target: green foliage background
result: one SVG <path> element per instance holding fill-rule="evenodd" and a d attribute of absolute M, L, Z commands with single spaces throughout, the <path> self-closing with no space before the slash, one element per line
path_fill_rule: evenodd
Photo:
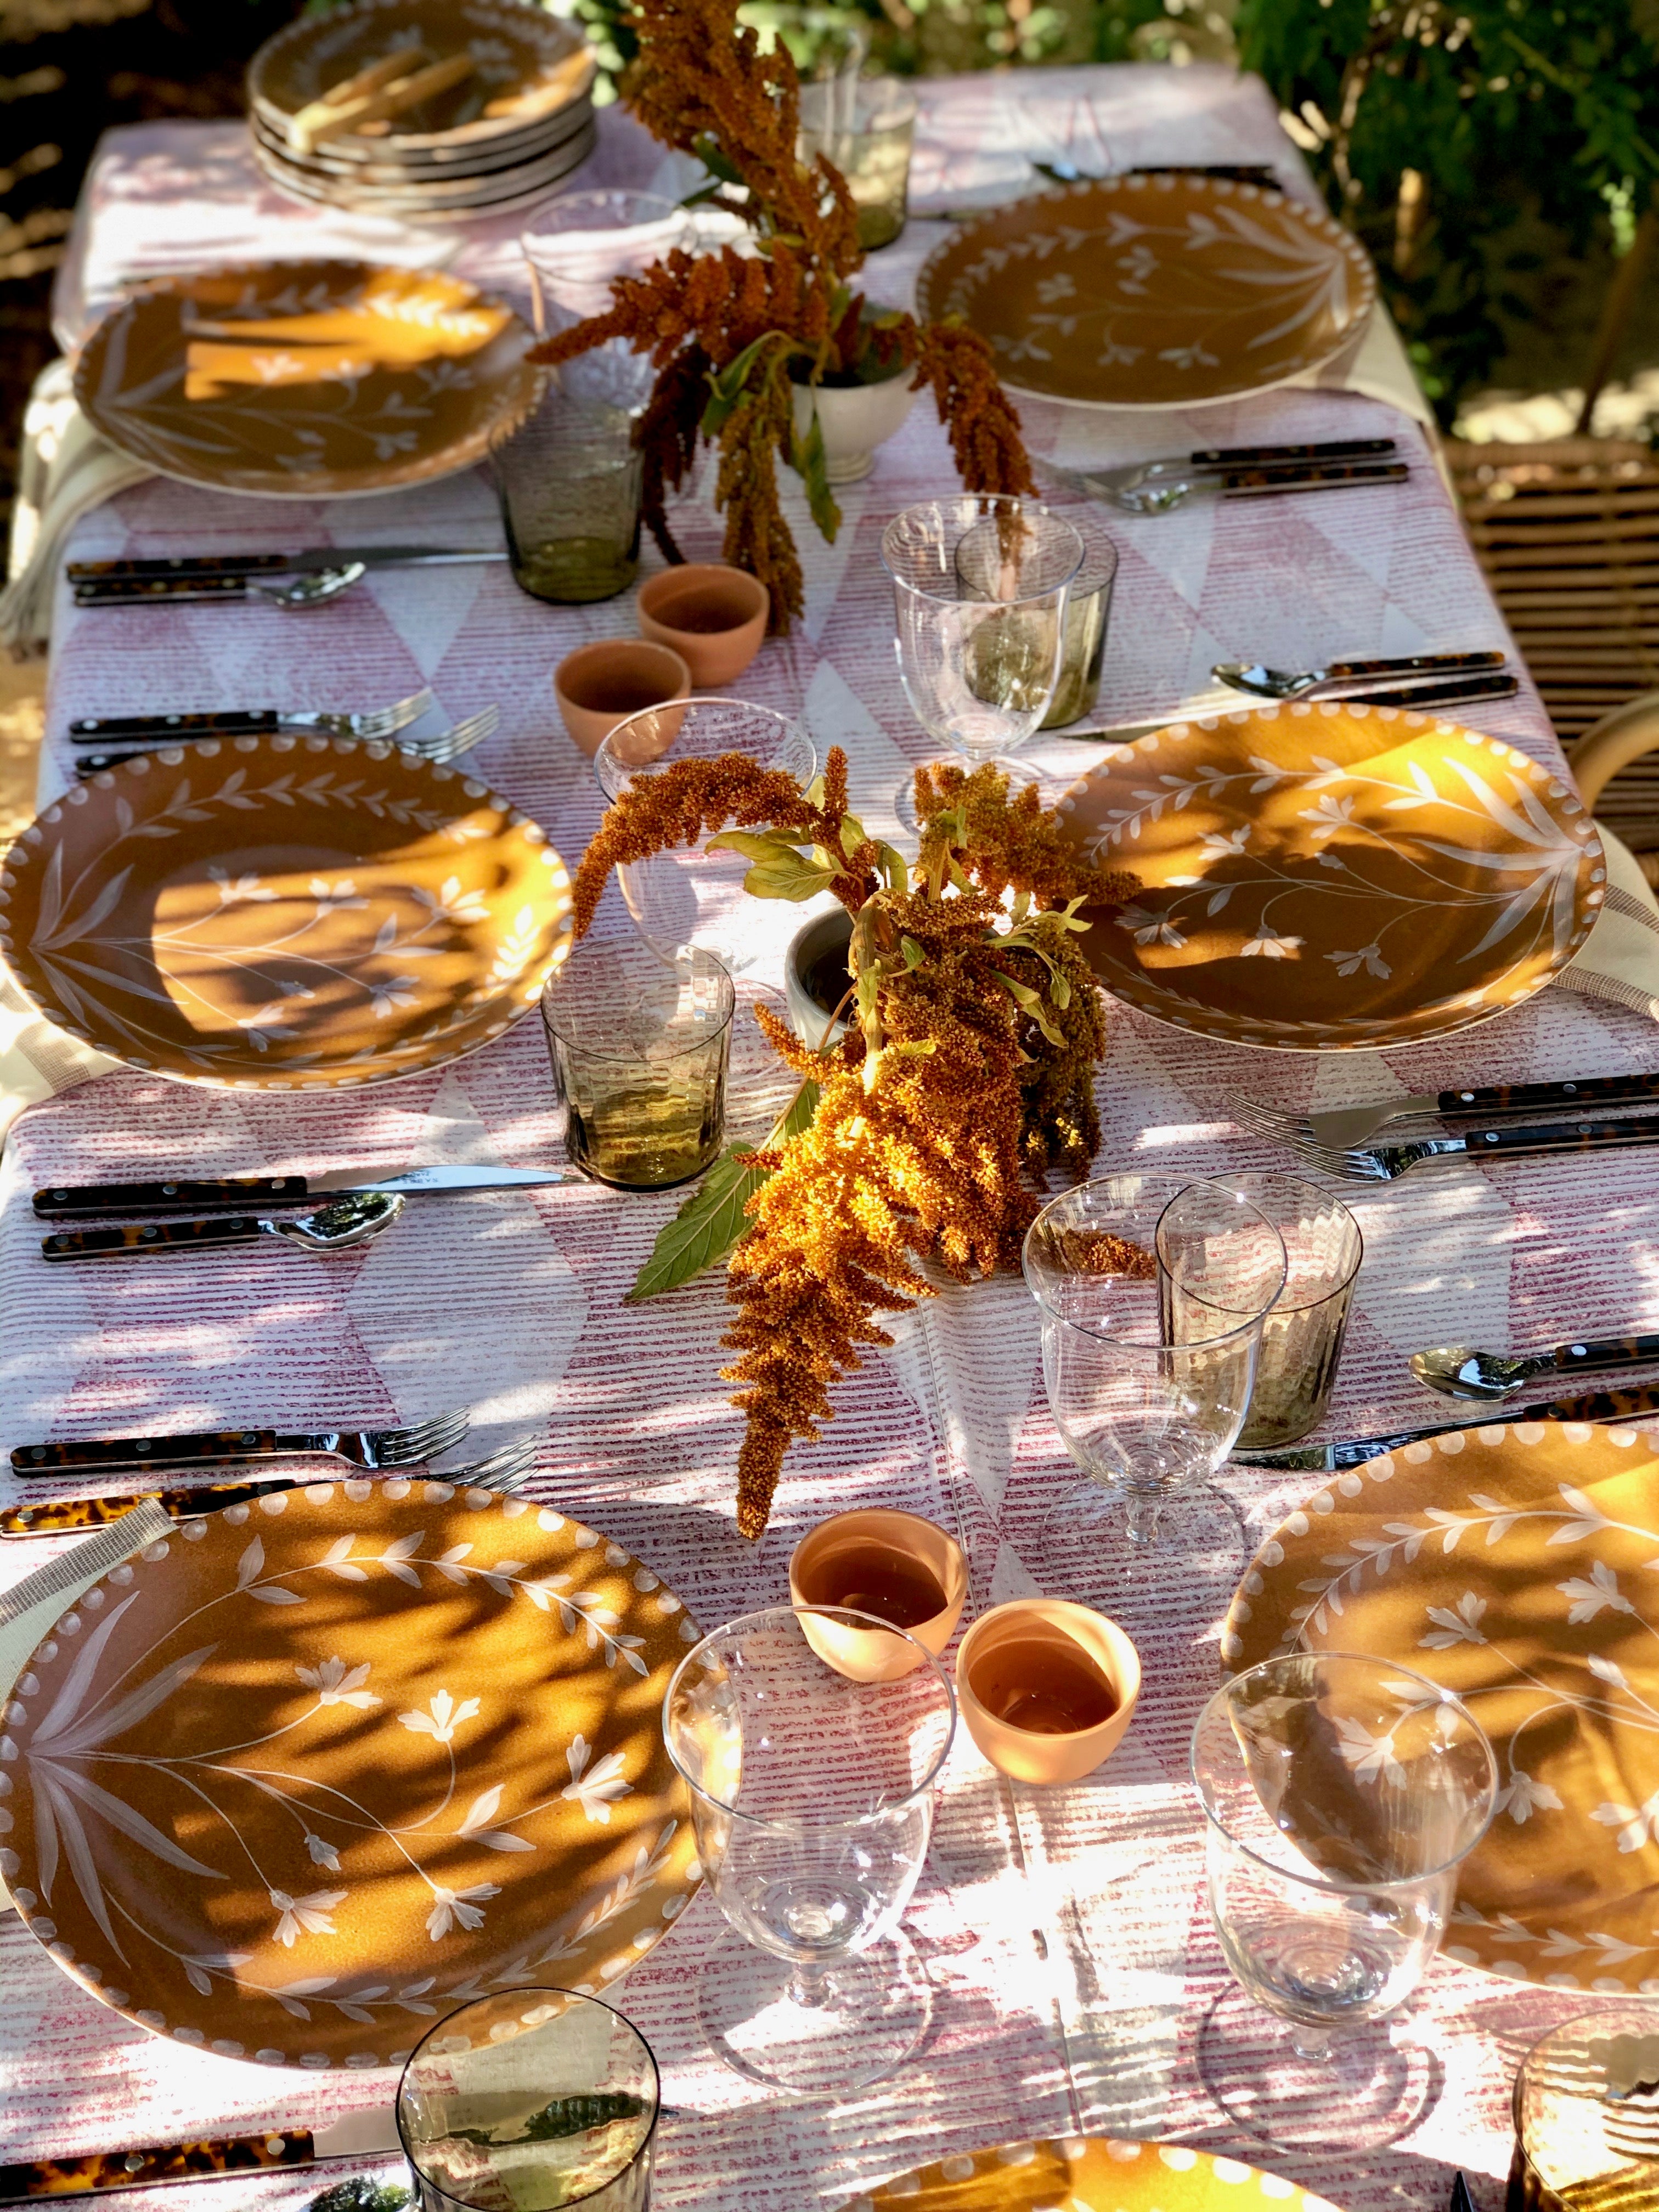
<path fill-rule="evenodd" d="M 1659 0 L 1240 0 L 1236 27 L 1242 64 L 1261 73 L 1291 117 L 1334 209 L 1361 234 L 1379 260 L 1386 291 L 1430 393 L 1448 421 L 1462 397 L 1491 379 L 1529 331 L 1571 338 L 1554 368 L 1560 381 L 1583 380 L 1596 300 L 1659 176 Z M 1423 179 L 1419 220 L 1401 225 L 1400 184 L 1408 170 Z"/>

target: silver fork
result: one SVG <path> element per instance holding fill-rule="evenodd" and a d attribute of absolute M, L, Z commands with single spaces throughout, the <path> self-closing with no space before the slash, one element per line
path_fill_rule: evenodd
<path fill-rule="evenodd" d="M 1659 1143 L 1659 1117 L 1650 1116 L 1621 1121 L 1552 1125 L 1510 1129 L 1481 1128 L 1460 1136 L 1433 1138 L 1364 1147 L 1336 1148 L 1299 1138 L 1280 1139 L 1299 1160 L 1322 1172 L 1352 1182 L 1375 1183 L 1395 1181 L 1425 1162 L 1443 1158 L 1510 1157 L 1617 1150 Z"/>
<path fill-rule="evenodd" d="M 446 764 L 465 754 L 495 732 L 500 723 L 500 708 L 493 703 L 443 731 L 422 738 L 409 738 L 393 734 L 368 739 L 369 743 L 386 743 L 429 763 Z M 77 757 L 75 765 L 76 778 L 82 781 L 116 768 L 126 761 L 160 749 L 147 744 L 134 750 L 83 754 Z"/>
<path fill-rule="evenodd" d="M 425 761 L 443 764 L 462 756 L 495 732 L 501 719 L 499 706 L 492 703 L 453 726 L 450 729 L 424 738 L 393 739 L 400 750 L 414 753 Z"/>
<path fill-rule="evenodd" d="M 1530 1085 L 1456 1090 L 1293 1115 L 1248 1097 L 1237 1101 L 1236 1120 L 1275 1142 L 1310 1141 L 1340 1151 L 1366 1143 L 1378 1130 L 1395 1121 L 1435 1116 L 1468 1120 L 1515 1119 L 1557 1109 L 1571 1113 L 1593 1104 L 1647 1103 L 1659 1097 L 1659 1074 L 1637 1073 L 1623 1076 Z"/>
<path fill-rule="evenodd" d="M 532 1433 L 513 1439 L 481 1460 L 459 1468 L 436 1471 L 435 1478 L 459 1487 L 491 1490 L 507 1494 L 516 1491 L 529 1479 L 535 1468 L 538 1439 Z"/>

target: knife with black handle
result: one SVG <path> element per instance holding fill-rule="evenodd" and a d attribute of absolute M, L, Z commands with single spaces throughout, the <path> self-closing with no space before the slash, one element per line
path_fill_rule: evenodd
<path fill-rule="evenodd" d="M 153 1182 L 48 1186 L 34 1192 L 32 1209 L 40 1219 L 66 1221 L 112 1219 L 125 1216 L 188 1214 L 228 1208 L 242 1212 L 260 1202 L 288 1207 L 322 1197 L 389 1194 L 440 1194 L 544 1188 L 572 1183 L 588 1185 L 588 1179 L 570 1168 L 528 1169 L 484 1164 L 415 1166 L 384 1174 L 372 1169 L 335 1170 L 314 1177 L 298 1175 L 208 1178 L 165 1177 Z M 154 1240 L 139 1240 L 144 1249 Z"/>
<path fill-rule="evenodd" d="M 291 726 L 291 720 L 272 709 L 191 712 L 150 715 L 82 718 L 70 723 L 69 734 L 76 745 L 108 744 L 125 739 L 167 738 L 185 742 L 205 736 L 229 736 L 277 733 Z"/>
<path fill-rule="evenodd" d="M 1659 1383 L 1622 1390 L 1588 1393 L 1512 1409 L 1493 1409 L 1486 1414 L 1416 1427 L 1405 1431 L 1346 1443 L 1265 1449 L 1237 1449 L 1230 1455 L 1237 1464 L 1285 1471 L 1334 1473 L 1358 1467 L 1395 1450 L 1440 1436 L 1498 1425 L 1547 1421 L 1599 1423 L 1637 1419 L 1659 1412 Z"/>

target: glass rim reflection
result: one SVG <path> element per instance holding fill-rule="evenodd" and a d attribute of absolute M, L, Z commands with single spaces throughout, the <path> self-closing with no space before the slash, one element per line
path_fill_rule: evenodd
<path fill-rule="evenodd" d="M 780 740 L 787 736 L 797 736 L 812 757 L 807 780 L 816 772 L 817 753 L 806 726 L 799 716 L 726 694 L 695 692 L 684 698 L 657 702 L 618 720 L 596 750 L 593 765 L 596 781 L 609 800 L 617 799 L 635 776 L 659 775 L 668 764 L 682 725 L 693 710 L 714 707 L 733 708 L 775 725 Z M 673 725 L 657 754 L 637 763 L 623 761 L 618 744 L 629 732 L 649 723 L 656 717 L 672 718 Z"/>
<path fill-rule="evenodd" d="M 626 938 L 611 939 L 587 939 L 574 947 L 544 985 L 538 1001 L 544 1025 L 563 1041 L 580 1047 L 585 1060 L 626 1066 L 644 1065 L 645 1054 L 630 1049 L 609 1050 L 593 1042 L 591 1031 L 580 1024 L 579 1016 L 568 1032 L 558 1027 L 555 1017 L 561 1005 L 560 990 L 574 993 L 577 978 L 576 963 L 585 951 L 591 956 L 608 953 L 620 957 L 643 956 L 663 972 L 687 972 L 700 960 L 713 970 L 723 986 L 719 994 L 722 1010 L 719 1022 L 692 1035 L 669 1056 L 708 1049 L 730 1028 L 736 1011 L 736 987 L 730 971 L 717 952 L 697 943 L 683 944 L 666 959 L 643 939 Z"/>
<path fill-rule="evenodd" d="M 905 591 L 930 604 L 995 609 L 1014 609 L 1042 606 L 1068 593 L 1086 558 L 1088 549 L 1081 535 L 1066 517 L 1040 501 L 1024 495 L 965 493 L 953 499 L 920 501 L 902 511 L 884 529 L 880 548 L 882 564 L 896 591 Z M 1011 597 L 964 598 L 954 565 L 934 578 L 906 575 L 895 568 L 890 550 L 900 543 L 896 534 L 914 518 L 930 514 L 939 515 L 942 526 L 947 515 L 968 511 L 972 517 L 967 527 L 1010 509 L 1024 509 L 1059 524 L 1073 541 L 1077 555 L 1066 575 L 1035 591 Z"/>
<path fill-rule="evenodd" d="M 577 2206 L 610 2191 L 652 2151 L 662 2112 L 661 2069 L 648 2039 L 628 2016 L 592 1993 L 551 1984 L 530 1984 L 469 2001 L 433 2024 L 411 2049 L 400 2070 L 393 2102 L 393 2118 L 400 2146 L 419 2185 L 464 2212 L 487 2212 L 472 2199 L 459 2197 L 430 2174 L 410 2141 L 404 2114 L 404 2092 L 414 2067 L 422 2057 L 430 2045 L 456 2019 L 483 2004 L 554 1996 L 569 2000 L 559 2016 L 574 2008 L 593 2008 L 609 2014 L 629 2031 L 645 2058 L 653 2087 L 653 2104 L 649 2126 L 623 2166 L 579 2197 L 563 2200 L 568 2206 Z"/>
<path fill-rule="evenodd" d="M 1276 1170 L 1243 1170 L 1236 1176 L 1223 1174 L 1205 1179 L 1220 1186 L 1260 1212 L 1265 1210 L 1258 1200 L 1236 1186 L 1250 1183 L 1285 1185 L 1307 1193 L 1322 1210 L 1328 1208 L 1340 1215 L 1352 1240 L 1352 1258 L 1339 1279 L 1316 1294 L 1298 1298 L 1291 1295 L 1294 1287 L 1291 1275 L 1289 1245 L 1285 1243 L 1286 1270 L 1283 1285 L 1264 1317 L 1296 1313 L 1311 1314 L 1351 1290 L 1363 1263 L 1365 1248 L 1359 1220 L 1340 1197 L 1301 1176 Z M 1183 1301 L 1217 1313 L 1238 1311 L 1188 1286 L 1182 1286 Z M 1285 1243 L 1284 1231 L 1279 1231 L 1281 1243 Z"/>
<path fill-rule="evenodd" d="M 1212 1190 L 1250 1212 L 1279 1243 L 1281 1261 L 1285 1266 L 1283 1239 L 1265 1214 L 1249 1201 L 1238 1199 L 1223 1184 L 1206 1176 L 1185 1178 L 1162 1173 L 1133 1174 L 1093 1178 L 1054 1197 L 1042 1209 L 1027 1231 L 1021 1247 L 1021 1272 L 1028 1290 L 1043 1313 L 1056 1322 L 1097 1341 L 1120 1346 L 1131 1353 L 1213 1352 L 1256 1331 L 1273 1308 L 1272 1304 L 1212 1336 L 1188 1339 L 1177 1345 L 1125 1336 L 1111 1328 L 1095 1326 L 1065 1311 L 1041 1288 L 1036 1255 L 1039 1232 L 1053 1214 L 1082 1194 L 1092 1190 L 1121 1190 L 1127 1203 L 1139 1193 L 1128 1187 L 1165 1186 L 1168 1194 L 1154 1232 L 1154 1249 L 1164 1212 L 1178 1198 L 1194 1189 Z"/>
<path fill-rule="evenodd" d="M 596 188 L 558 198 L 538 213 L 538 222 L 550 227 L 526 229 L 518 235 L 520 248 L 528 257 L 545 241 L 596 241 L 635 230 L 650 230 L 670 227 L 690 230 L 693 218 L 679 204 L 660 194 L 624 186 Z M 624 222 L 562 221 L 579 213 L 586 219 L 600 208 L 614 209 L 623 204 L 650 211 Z"/>
<path fill-rule="evenodd" d="M 914 1804 L 933 1789 L 947 1760 L 955 1739 L 958 1714 L 954 1686 L 936 1658 L 915 1638 L 881 1617 L 849 1607 L 819 1605 L 781 1605 L 759 1608 L 736 1618 L 701 1638 L 680 1662 L 668 1684 L 662 1705 L 662 1732 L 668 1759 L 689 1790 L 722 1815 L 757 1829 L 781 1833 L 854 1832 L 868 1827 L 872 1820 Z M 900 1680 L 915 1684 L 930 1672 L 944 1694 L 948 1726 L 935 1758 L 923 1778 L 903 1794 L 885 1800 L 873 1811 L 845 1820 L 801 1820 L 757 1814 L 725 1802 L 689 1773 L 677 1753 L 669 1722 L 670 1708 L 681 1682 L 694 1662 L 703 1663 L 708 1647 L 770 1621 L 780 1622 L 787 1616 L 799 1623 L 804 1616 L 831 1621 L 837 1625 L 872 1629 L 913 1644 L 920 1658 Z M 897 1685 L 872 1684 L 865 1687 L 887 1687 Z M 826 1674 L 835 1672 L 821 1661 Z"/>
<path fill-rule="evenodd" d="M 1232 1850 L 1274 1877 L 1320 1894 L 1364 1895 L 1413 1887 L 1455 1870 L 1476 1848 L 1495 1820 L 1501 1774 L 1492 1743 L 1462 1698 L 1412 1668 L 1364 1653 L 1323 1648 L 1282 1653 L 1229 1678 L 1206 1700 L 1194 1723 L 1188 1752 L 1188 1774 L 1208 1827 Z M 1250 1678 L 1267 1674 L 1293 1662 L 1357 1664 L 1433 1692 L 1436 1710 L 1449 1706 L 1460 1717 L 1486 1757 L 1487 1776 L 1485 1816 L 1469 1839 L 1449 1857 L 1436 1864 L 1395 1877 L 1347 1881 L 1336 1875 L 1304 1875 L 1260 1851 L 1236 1834 L 1212 1805 L 1198 1770 L 1199 1745 L 1206 1723 Z"/>

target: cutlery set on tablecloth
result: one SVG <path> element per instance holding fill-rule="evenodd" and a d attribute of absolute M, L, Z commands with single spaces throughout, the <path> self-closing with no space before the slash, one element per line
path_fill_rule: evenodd
<path fill-rule="evenodd" d="M 1598 1107 L 1650 1103 L 1659 1093 L 1659 1073 L 1454 1091 L 1294 1114 L 1247 1097 L 1233 1103 L 1238 1124 L 1288 1150 L 1315 1172 L 1368 1184 L 1392 1182 L 1425 1163 L 1620 1151 L 1659 1143 L 1659 1115 L 1593 1119 Z M 1412 1354 L 1407 1365 L 1417 1381 L 1443 1395 L 1491 1407 L 1487 1422 L 1607 1422 L 1659 1413 L 1659 1384 L 1576 1395 L 1510 1408 L 1516 1394 L 1541 1377 L 1639 1366 L 1659 1361 L 1659 1333 L 1632 1332 L 1577 1340 L 1534 1352 L 1501 1353 L 1460 1345 L 1428 1348 Z M 1351 1442 L 1233 1452 L 1239 1462 L 1291 1471 L 1332 1472 L 1363 1466 L 1370 1458 L 1467 1427 L 1452 1421 Z M 1431 1118 L 1500 1122 L 1452 1134 L 1369 1143 L 1395 1123 Z M 1583 1119 L 1511 1127 L 1512 1119 L 1577 1107 Z"/>
<path fill-rule="evenodd" d="M 148 1182 L 47 1188 L 35 1193 L 33 1209 L 40 1219 L 107 1224 L 62 1230 L 41 1240 L 42 1257 L 58 1263 L 154 1255 L 193 1253 L 272 1242 L 322 1254 L 349 1249 L 377 1237 L 400 1219 L 407 1196 L 544 1188 L 587 1180 L 574 1170 L 436 1164 L 377 1176 L 371 1171 L 344 1170 L 311 1178 L 301 1176 L 206 1179 L 159 1179 Z M 285 1208 L 309 1206 L 309 1211 L 267 1215 L 246 1210 L 260 1204 Z"/>

